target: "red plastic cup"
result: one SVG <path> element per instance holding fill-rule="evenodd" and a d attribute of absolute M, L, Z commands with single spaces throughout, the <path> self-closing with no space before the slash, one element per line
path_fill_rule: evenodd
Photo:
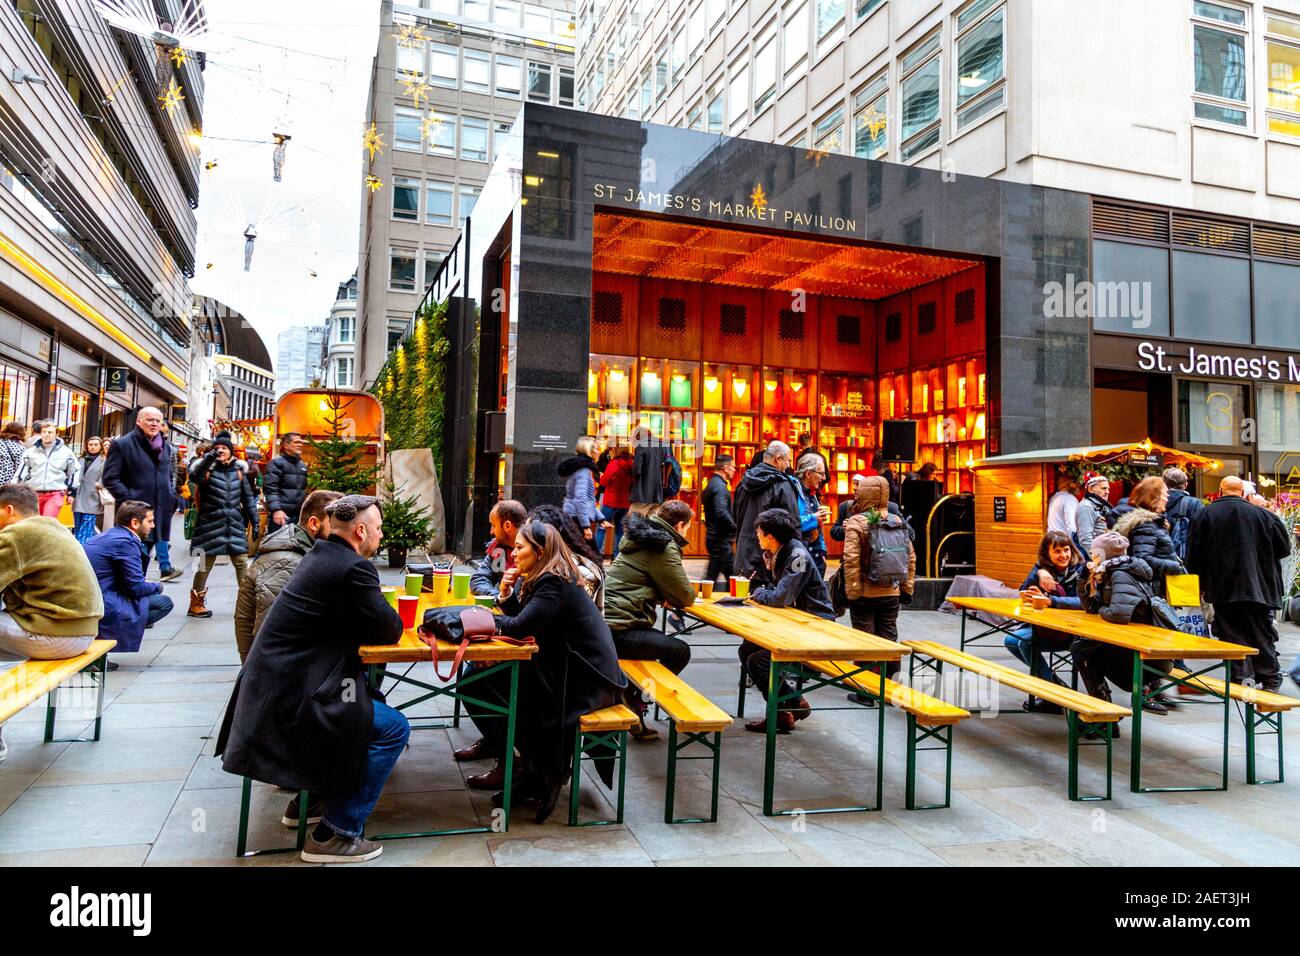
<path fill-rule="evenodd" d="M 415 627 L 419 598 L 405 595 L 398 595 L 398 611 L 404 629 L 410 629 Z"/>
<path fill-rule="evenodd" d="M 734 598 L 737 593 L 737 577 L 733 575 L 729 577 L 728 586 L 730 596 Z"/>

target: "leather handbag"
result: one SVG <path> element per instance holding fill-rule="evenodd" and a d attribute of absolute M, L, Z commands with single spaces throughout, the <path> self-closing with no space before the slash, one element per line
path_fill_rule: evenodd
<path fill-rule="evenodd" d="M 446 684 L 459 674 L 469 644 L 495 640 L 515 646 L 527 646 L 535 643 L 534 638 L 515 639 L 498 635 L 495 617 L 490 610 L 481 606 L 472 605 L 468 606 L 447 606 L 428 609 L 418 632 L 419 636 L 431 648 L 431 657 L 436 677 Z M 438 640 L 458 644 L 450 671 L 445 677 L 439 669 Z"/>

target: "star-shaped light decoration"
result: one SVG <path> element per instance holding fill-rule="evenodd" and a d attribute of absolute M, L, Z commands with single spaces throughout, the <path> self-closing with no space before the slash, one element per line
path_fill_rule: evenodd
<path fill-rule="evenodd" d="M 398 46 L 407 49 L 418 49 L 420 45 L 428 41 L 429 37 L 424 31 L 422 26 L 418 24 L 410 24 L 401 26 L 398 33 L 392 34 Z"/>
<path fill-rule="evenodd" d="M 182 47 L 176 46 L 171 49 L 169 55 L 176 69 L 181 69 L 188 60 L 188 56 Z"/>
<path fill-rule="evenodd" d="M 435 141 L 444 120 L 433 111 L 429 111 L 431 112 L 421 119 L 421 130 L 422 140 L 431 143 Z"/>
<path fill-rule="evenodd" d="M 157 98 L 160 104 L 170 115 L 183 102 L 185 98 L 181 87 L 176 84 L 174 77 L 169 83 L 167 89 Z"/>
<path fill-rule="evenodd" d="M 377 154 L 382 153 L 383 148 L 386 144 L 378 130 L 376 125 L 373 121 L 363 135 L 363 148 L 368 152 L 371 163 Z"/>
<path fill-rule="evenodd" d="M 368 189 L 372 194 L 383 187 L 383 180 L 372 174 L 366 177 L 365 184 Z"/>
<path fill-rule="evenodd" d="M 765 192 L 761 184 L 756 184 L 750 196 L 750 203 L 754 206 L 761 212 L 766 209 L 768 202 Z"/>
<path fill-rule="evenodd" d="M 413 71 L 403 71 L 399 78 L 403 86 L 403 94 L 413 99 L 415 107 L 419 108 L 421 101 L 429 99 L 432 88 L 425 81 L 422 75 Z"/>
<path fill-rule="evenodd" d="M 868 130 L 873 141 L 887 128 L 887 115 L 879 111 L 872 105 L 859 116 L 858 123 L 858 128 Z"/>
<path fill-rule="evenodd" d="M 806 153 L 807 158 L 813 161 L 815 166 L 820 167 L 821 161 L 830 154 L 839 152 L 841 147 L 839 130 L 822 141 L 816 146 L 808 149 Z"/>

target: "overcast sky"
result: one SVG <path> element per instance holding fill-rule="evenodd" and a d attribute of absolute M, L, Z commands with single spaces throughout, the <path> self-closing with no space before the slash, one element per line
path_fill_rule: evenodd
<path fill-rule="evenodd" d="M 251 319 L 275 361 L 278 333 L 292 324 L 325 324 L 338 285 L 356 271 L 363 172 L 361 137 L 371 66 L 377 40 L 379 0 L 206 0 L 210 29 L 230 45 L 226 52 L 209 54 L 205 75 L 203 163 L 216 161 L 217 168 L 203 171 L 198 214 L 199 237 L 194 291 L 217 299 Z M 273 182 L 272 133 L 290 134 L 281 183 Z M 258 232 L 250 273 L 243 272 L 245 227 L 256 221 Z"/>

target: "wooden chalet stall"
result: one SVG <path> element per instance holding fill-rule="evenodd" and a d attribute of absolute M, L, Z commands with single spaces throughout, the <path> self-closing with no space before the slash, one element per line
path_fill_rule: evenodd
<path fill-rule="evenodd" d="M 364 442 L 364 461 L 378 474 L 384 459 L 384 412 L 380 401 L 372 394 L 358 390 L 304 388 L 287 391 L 278 401 L 275 408 L 274 431 L 276 439 L 289 432 L 297 432 L 312 440 L 320 441 L 334 437 L 350 440 L 358 440 Z M 314 458 L 314 448 L 308 443 L 303 450 L 303 458 L 310 467 Z M 367 493 L 375 494 L 373 486 Z"/>
<path fill-rule="evenodd" d="M 1059 468 L 1076 462 L 1104 474 L 1107 467 L 1117 464 L 1149 469 L 1150 474 L 1158 474 L 1169 466 L 1203 469 L 1212 473 L 1223 466 L 1214 459 L 1155 444 L 1148 439 L 1131 443 L 1027 452 L 983 459 L 974 465 L 976 572 L 1017 588 L 1036 560 L 1039 541 L 1046 530 L 1048 502 L 1056 488 Z M 1122 492 L 1113 488 L 1112 498 L 1116 501 Z"/>

